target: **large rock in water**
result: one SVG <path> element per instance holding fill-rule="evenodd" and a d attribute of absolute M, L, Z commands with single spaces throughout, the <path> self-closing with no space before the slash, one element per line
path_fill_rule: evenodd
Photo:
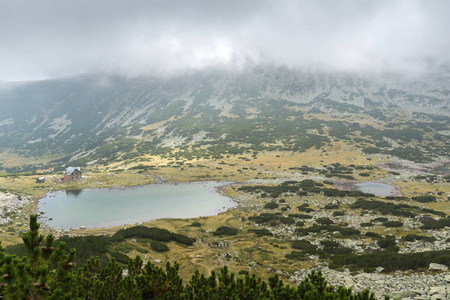
<path fill-rule="evenodd" d="M 448 269 L 449 268 L 445 265 L 434 263 L 430 263 L 429 268 L 429 270 L 436 270 L 447 271 Z"/>

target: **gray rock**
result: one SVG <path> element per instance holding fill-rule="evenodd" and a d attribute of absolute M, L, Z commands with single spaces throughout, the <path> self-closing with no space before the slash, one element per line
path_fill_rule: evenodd
<path fill-rule="evenodd" d="M 355 283 L 352 278 L 353 277 L 345 277 L 343 280 L 343 284 L 345 287 L 346 288 L 352 288 L 355 284 Z"/>
<path fill-rule="evenodd" d="M 155 259 L 154 262 L 156 263 L 160 263 L 163 261 L 160 259 Z"/>
<path fill-rule="evenodd" d="M 434 263 L 430 263 L 429 268 L 429 270 L 436 270 L 447 271 L 448 269 L 449 268 L 445 265 Z"/>
<path fill-rule="evenodd" d="M 445 275 L 444 280 L 448 282 L 450 282 L 450 273 L 449 275 Z"/>
<path fill-rule="evenodd" d="M 446 291 L 446 287 L 444 286 L 433 286 L 435 287 L 430 287 L 430 289 L 428 293 L 430 295 L 444 295 L 445 297 Z"/>
<path fill-rule="evenodd" d="M 417 294 L 415 292 L 411 291 L 401 291 L 397 292 L 393 292 L 392 295 L 395 299 L 402 299 L 411 298 L 415 298 Z"/>
<path fill-rule="evenodd" d="M 416 289 L 412 290 L 415 294 L 420 295 L 424 295 L 426 294 L 425 290 L 419 289 Z"/>
<path fill-rule="evenodd" d="M 438 294 L 434 294 L 436 295 L 433 295 L 429 298 L 432 300 L 447 300 L 448 298 L 444 295 Z"/>

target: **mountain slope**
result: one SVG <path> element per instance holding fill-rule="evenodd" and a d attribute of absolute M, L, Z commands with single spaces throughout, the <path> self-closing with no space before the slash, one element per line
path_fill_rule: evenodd
<path fill-rule="evenodd" d="M 363 139 L 361 147 L 367 147 L 375 142 L 389 150 L 412 148 L 412 160 L 425 161 L 445 155 L 448 130 L 450 91 L 447 86 L 448 72 L 419 80 L 405 79 L 395 75 L 362 77 L 352 74 L 335 74 L 293 71 L 283 68 L 260 67 L 240 72 L 210 70 L 166 78 L 139 77 L 131 78 L 90 74 L 42 81 L 0 85 L 0 150 L 11 149 L 25 155 L 63 154 L 65 158 L 59 162 L 83 158 L 83 162 L 101 159 L 108 161 L 134 157 L 144 153 L 166 153 L 176 146 L 189 155 L 206 147 L 209 156 L 248 150 L 269 150 L 302 151 L 311 147 L 320 147 L 334 138 Z M 435 151 L 431 156 L 422 153 Z"/>

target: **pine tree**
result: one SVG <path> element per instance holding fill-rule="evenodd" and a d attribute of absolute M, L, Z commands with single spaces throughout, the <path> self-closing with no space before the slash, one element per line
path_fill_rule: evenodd
<path fill-rule="evenodd" d="M 181 299 L 205 299 L 214 300 L 231 299 L 254 300 L 275 299 L 298 300 L 375 300 L 374 294 L 367 290 L 354 294 L 349 288 L 330 286 L 320 272 L 313 271 L 296 287 L 284 284 L 277 274 L 269 278 L 267 282 L 253 275 L 246 273 L 244 277 L 236 277 L 234 273 L 230 273 L 226 266 L 220 269 L 217 273 L 213 270 L 208 277 L 195 271 L 188 284 L 184 284 L 178 274 L 180 265 L 167 263 L 165 270 L 149 262 L 145 264 L 139 256 L 128 261 L 127 272 L 113 259 L 109 261 L 106 267 L 101 268 L 99 258 L 92 258 L 75 273 L 74 268 L 75 250 L 65 251 L 65 242 L 61 242 L 55 249 L 53 235 L 42 236 L 39 232 L 39 226 L 36 215 L 31 215 L 30 220 L 30 228 L 23 236 L 23 241 L 28 254 L 22 258 L 6 254 L 0 244 L 0 299 L 93 299 L 98 300 Z"/>
<path fill-rule="evenodd" d="M 21 259 L 11 255 L 4 254 L 3 250 L 0 251 L 0 261 L 1 271 L 3 275 L 1 286 L 0 295 L 6 299 L 30 299 L 34 300 L 43 299 L 71 299 L 71 284 L 73 277 L 73 271 L 75 256 L 75 249 L 66 253 L 64 243 L 60 243 L 56 249 L 53 245 L 54 241 L 54 236 L 50 234 L 45 237 L 39 233 L 39 229 L 40 225 L 37 221 L 37 215 L 30 215 L 30 229 L 22 236 L 27 255 Z"/>

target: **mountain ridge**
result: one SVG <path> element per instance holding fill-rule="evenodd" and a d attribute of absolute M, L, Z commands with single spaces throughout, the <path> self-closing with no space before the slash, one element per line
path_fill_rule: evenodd
<path fill-rule="evenodd" d="M 186 127 L 166 129 L 168 125 L 181 118 L 197 119 L 200 113 L 203 119 L 207 114 L 210 121 L 203 125 L 211 127 L 214 122 L 231 122 L 235 120 L 266 118 L 272 117 L 261 112 L 268 106 L 300 111 L 310 114 L 318 113 L 339 114 L 366 113 L 367 120 L 376 120 L 377 110 L 389 113 L 396 112 L 432 119 L 445 120 L 450 116 L 450 91 L 445 84 L 448 78 L 447 72 L 419 80 L 413 77 L 406 79 L 395 74 L 385 77 L 379 75 L 363 76 L 346 73 L 335 73 L 296 71 L 285 68 L 256 67 L 240 72 L 210 70 L 194 72 L 168 78 L 110 76 L 95 74 L 85 74 L 41 81 L 0 85 L 0 103 L 3 108 L 0 112 L 0 146 L 1 150 L 13 149 L 27 155 L 42 155 L 46 153 L 64 153 L 67 160 L 85 156 L 111 141 L 121 138 L 130 138 L 153 141 L 155 137 L 146 137 L 145 126 L 164 121 L 159 128 L 158 138 L 177 135 L 177 131 L 184 131 Z M 204 136 L 208 140 L 208 128 L 197 127 L 197 131 L 191 131 L 190 135 Z M 177 147 L 193 141 L 189 139 L 186 143 L 174 143 Z M 292 119 L 301 115 L 286 113 Z M 168 143 L 160 142 L 158 147 L 167 147 Z M 270 126 L 265 123 L 257 126 Z M 185 121 L 184 126 L 191 125 Z M 224 130 L 221 135 L 228 133 Z"/>

